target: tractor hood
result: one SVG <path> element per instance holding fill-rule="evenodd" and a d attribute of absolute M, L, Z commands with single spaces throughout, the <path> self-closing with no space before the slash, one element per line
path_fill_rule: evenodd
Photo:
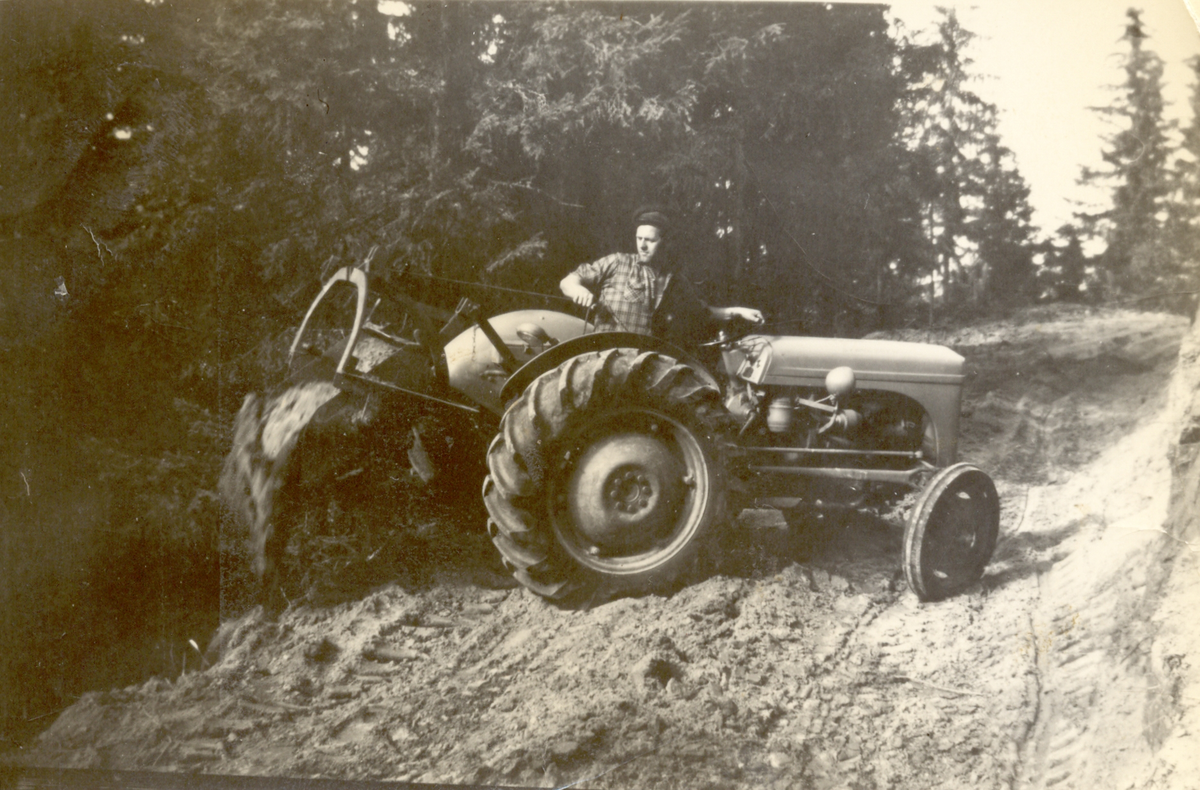
<path fill-rule="evenodd" d="M 827 373 L 835 367 L 848 366 L 854 371 L 858 391 L 879 390 L 899 393 L 919 403 L 929 416 L 934 433 L 937 465 L 945 466 L 955 461 L 960 407 L 965 373 L 965 360 L 955 352 L 942 346 L 896 341 L 805 337 L 751 336 L 738 342 L 736 348 L 725 352 L 726 370 L 758 386 L 778 388 L 798 388 L 823 391 Z"/>
<path fill-rule="evenodd" d="M 887 340 L 773 336 L 751 336 L 738 343 L 736 348 L 726 353 L 727 368 L 754 384 L 784 386 L 823 387 L 826 374 L 835 367 L 848 366 L 854 370 L 860 388 L 896 389 L 897 384 L 961 386 L 965 376 L 963 357 L 943 346 Z"/>

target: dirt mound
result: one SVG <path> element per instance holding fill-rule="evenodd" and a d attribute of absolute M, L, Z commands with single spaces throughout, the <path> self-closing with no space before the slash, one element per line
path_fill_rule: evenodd
<path fill-rule="evenodd" d="M 961 455 L 995 472 L 1003 503 L 1001 543 L 982 583 L 969 593 L 938 604 L 920 605 L 899 573 L 899 516 L 887 512 L 825 519 L 798 536 L 783 531 L 778 514 L 747 511 L 715 572 L 667 596 L 616 599 L 577 611 L 561 610 L 522 590 L 494 589 L 452 569 L 435 572 L 428 586 L 383 585 L 361 599 L 329 607 L 296 605 L 272 622 L 256 611 L 222 626 L 207 669 L 122 690 L 91 694 L 63 714 L 22 759 L 31 764 L 451 782 L 593 787 L 1185 787 L 1195 775 L 1195 630 L 1184 625 L 1197 589 L 1194 552 L 1165 553 L 1171 472 L 1166 453 L 1179 425 L 1165 395 L 1186 321 L 1156 314 L 1071 310 L 1032 312 L 1024 321 L 907 338 L 947 343 L 966 355 L 971 369 Z M 1176 565 L 1168 575 L 1157 561 L 1165 556 Z"/>

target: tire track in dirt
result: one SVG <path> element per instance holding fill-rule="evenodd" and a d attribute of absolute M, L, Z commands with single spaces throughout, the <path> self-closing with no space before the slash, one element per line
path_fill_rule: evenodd
<path fill-rule="evenodd" d="M 1060 386 L 1058 370 L 1041 371 L 1041 386 L 1022 392 L 1015 402 L 1004 394 L 1008 387 L 987 391 L 973 409 L 992 436 L 987 443 L 1006 452 L 991 465 L 1001 473 L 998 482 L 1009 500 L 1014 490 L 1023 489 L 1015 526 L 1005 531 L 997 558 L 1033 567 L 1032 580 L 1020 609 L 1027 614 L 1024 651 L 1028 658 L 1028 691 L 1023 726 L 1013 734 L 1013 759 L 1009 760 L 1008 784 L 1023 787 L 1092 787 L 1112 781 L 1102 772 L 1085 772 L 1087 761 L 1095 762 L 1097 739 L 1092 733 L 1105 718 L 1095 710 L 1098 688 L 1109 682 L 1130 682 L 1110 660 L 1113 627 L 1101 628 L 1097 624 L 1129 623 L 1128 601 L 1139 593 L 1136 586 L 1096 582 L 1097 558 L 1086 545 L 1109 526 L 1106 514 L 1086 514 L 1087 494 L 1101 501 L 1121 502 L 1130 498 L 1128 480 L 1088 468 L 1076 473 L 1077 491 L 1065 485 L 1073 463 L 1088 457 L 1096 417 L 1107 418 L 1107 412 L 1097 409 L 1097 392 Z M 1154 406 L 1161 398 L 1117 397 L 1109 408 L 1121 425 L 1135 417 L 1153 422 L 1157 418 Z M 1012 585 L 1014 573 L 1003 567 L 983 584 L 1001 590 Z M 1163 493 L 1169 487 L 1164 479 L 1148 480 L 1144 470 L 1131 470 L 1127 476 L 1140 478 L 1144 486 Z M 1108 453 L 1133 465 L 1152 465 L 1127 447 Z M 1112 364 L 1092 363 L 1090 376 L 1113 377 Z M 1117 721 L 1137 718 L 1137 703 L 1126 701 Z M 1167 442 L 1160 438 L 1129 441 L 1161 447 Z M 989 605 L 987 617 L 994 623 L 1004 615 Z M 1116 391 L 1123 394 L 1130 386 L 1122 381 Z M 976 445 L 986 457 L 995 451 Z M 920 627 L 909 621 L 903 628 Z"/>
<path fill-rule="evenodd" d="M 1146 765 L 1152 752 L 1144 733 L 1147 710 L 1147 683 L 1142 669 L 1130 661 L 1148 635 L 1147 616 L 1155 600 L 1154 590 L 1148 590 L 1145 561 L 1164 517 L 1170 472 L 1158 449 L 1165 445 L 1164 425 L 1149 414 L 1148 425 L 1122 440 L 1088 468 L 1045 496 L 1048 512 L 1084 511 L 1075 532 L 1064 541 L 1065 556 L 1054 562 L 1042 578 L 1040 595 L 1030 614 L 1033 647 L 1038 657 L 1040 688 L 1036 710 L 1037 715 L 1019 777 L 1021 786 L 1035 788 L 1081 788 L 1124 785 L 1122 765 Z M 1043 528 L 1052 517 L 1041 519 Z"/>

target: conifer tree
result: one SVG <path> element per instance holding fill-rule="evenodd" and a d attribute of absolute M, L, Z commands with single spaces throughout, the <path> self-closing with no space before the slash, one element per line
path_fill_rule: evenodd
<path fill-rule="evenodd" d="M 997 108 L 973 90 L 972 59 L 965 53 L 974 35 L 960 24 L 954 11 L 942 9 L 938 42 L 927 49 L 932 62 L 926 81 L 912 87 L 905 98 L 908 146 L 912 149 L 922 201 L 922 224 L 928 243 L 925 273 L 930 309 L 974 307 L 986 299 L 1011 304 L 1030 299 L 1033 281 L 1029 191 L 1016 167 L 1011 151 L 1001 144 L 997 126 Z"/>
<path fill-rule="evenodd" d="M 1112 207 L 1105 212 L 1081 217 L 1092 234 L 1108 242 L 1101 261 L 1111 293 L 1143 293 L 1161 288 L 1168 265 L 1165 246 L 1162 242 L 1163 212 L 1168 191 L 1167 164 L 1170 151 L 1169 125 L 1163 118 L 1162 80 L 1163 62 L 1145 43 L 1147 37 L 1139 9 L 1130 8 L 1126 14 L 1128 20 L 1122 40 L 1127 48 L 1121 65 L 1126 78 L 1118 88 L 1118 97 L 1111 106 L 1094 108 L 1119 127 L 1108 139 L 1108 147 L 1101 153 L 1107 169 L 1096 171 L 1085 168 L 1081 182 L 1112 184 Z"/>
<path fill-rule="evenodd" d="M 1066 224 L 1059 228 L 1056 235 L 1059 241 L 1066 241 L 1061 247 L 1052 242 L 1045 242 L 1046 259 L 1037 272 L 1038 285 L 1041 299 L 1047 301 L 1085 302 L 1094 300 L 1097 290 L 1093 275 L 1089 271 L 1089 259 L 1084 252 L 1079 228 L 1072 224 Z"/>

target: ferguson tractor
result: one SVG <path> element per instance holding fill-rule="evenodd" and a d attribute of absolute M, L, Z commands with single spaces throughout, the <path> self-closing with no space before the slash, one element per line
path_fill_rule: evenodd
<path fill-rule="evenodd" d="M 960 592 L 980 579 L 996 545 L 999 521 L 997 489 L 985 471 L 955 460 L 965 360 L 946 347 L 904 342 L 771 335 L 744 324 L 715 325 L 684 279 L 670 280 L 654 318 L 654 335 L 592 331 L 588 319 L 553 310 L 523 309 L 486 317 L 466 298 L 448 319 L 411 298 L 403 276 L 385 281 L 361 265 L 337 270 L 313 301 L 291 347 L 292 369 L 323 380 L 329 393 L 376 393 L 386 403 L 405 403 L 486 435 L 486 474 L 468 485 L 481 486 L 490 538 L 519 584 L 548 599 L 569 600 L 599 588 L 618 591 L 657 588 L 677 577 L 713 545 L 713 537 L 745 508 L 777 508 L 787 515 L 916 495 L 906 518 L 902 563 L 909 586 L 921 600 L 937 600 Z M 247 507 L 258 573 L 270 573 L 287 539 L 257 490 L 270 487 L 262 470 L 274 463 L 260 419 L 259 451 L 226 462 L 241 467 L 240 484 L 258 500 Z M 355 310 L 348 326 L 332 334 L 315 329 L 314 314 L 338 300 Z M 413 430 L 408 455 L 418 472 L 434 464 L 427 446 L 439 439 Z M 311 417 L 311 411 L 292 418 L 293 428 Z"/>

